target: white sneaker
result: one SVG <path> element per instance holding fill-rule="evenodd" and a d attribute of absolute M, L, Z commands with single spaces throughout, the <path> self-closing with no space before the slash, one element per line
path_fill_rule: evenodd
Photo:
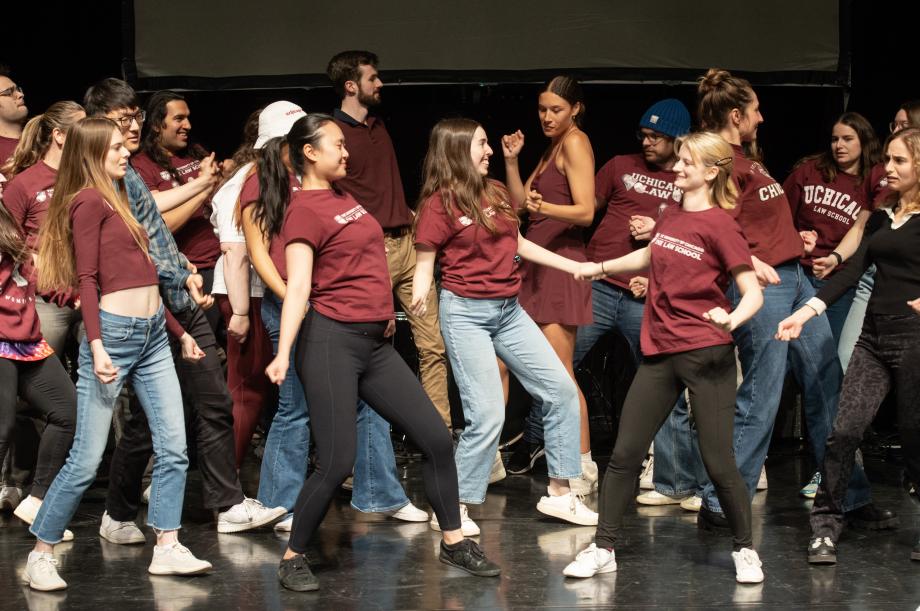
<path fill-rule="evenodd" d="M 409 503 L 397 510 L 382 512 L 383 514 L 398 520 L 409 522 L 424 522 L 429 520 L 429 514 L 413 505 L 410 501 Z"/>
<path fill-rule="evenodd" d="M 145 504 L 149 505 L 149 501 L 151 492 L 151 485 L 149 485 L 143 490 L 141 500 L 143 504 Z"/>
<path fill-rule="evenodd" d="M 756 485 L 756 491 L 763 491 L 768 489 L 768 484 L 765 466 L 763 466 L 758 481 Z"/>
<path fill-rule="evenodd" d="M 480 533 L 480 529 L 476 523 L 469 517 L 467 506 L 463 504 L 460 504 L 461 528 L 462 536 L 469 537 L 478 536 Z M 441 530 L 436 514 L 432 512 L 429 524 L 431 529 L 440 532 Z"/>
<path fill-rule="evenodd" d="M 756 551 L 750 548 L 744 548 L 737 552 L 732 552 L 732 557 L 735 565 L 736 573 L 736 581 L 739 583 L 761 583 L 764 579 L 764 574 L 762 570 L 762 564 Z"/>
<path fill-rule="evenodd" d="M 274 531 L 281 533 L 290 533 L 292 530 L 293 518 L 292 514 L 284 520 L 277 522 L 274 526 Z"/>
<path fill-rule="evenodd" d="M 578 495 L 585 496 L 597 491 L 598 487 L 598 468 L 596 462 L 592 461 L 581 461 L 582 473 L 580 477 L 568 480 L 571 490 Z"/>
<path fill-rule="evenodd" d="M 51 553 L 43 553 L 33 551 L 29 553 L 27 564 L 22 576 L 23 582 L 33 589 L 40 591 L 53 591 L 65 589 L 68 585 L 59 575 L 57 571 L 58 562 Z"/>
<path fill-rule="evenodd" d="M 498 451 L 494 460 L 489 477 L 488 483 L 492 484 L 505 479 L 507 475 L 500 451 Z"/>
<path fill-rule="evenodd" d="M 701 508 L 702 504 L 702 500 L 701 496 L 693 495 L 681 501 L 680 506 L 683 510 L 694 512 L 699 512 Z"/>
<path fill-rule="evenodd" d="M 654 455 L 650 455 L 647 460 L 639 478 L 639 487 L 643 490 L 653 490 L 654 488 L 653 480 L 654 464 Z"/>
<path fill-rule="evenodd" d="M 242 502 L 235 505 L 226 511 L 218 513 L 218 523 L 217 527 L 218 533 L 234 533 L 249 530 L 272 523 L 288 513 L 284 507 L 268 508 L 261 504 L 258 500 L 246 497 Z"/>
<path fill-rule="evenodd" d="M 12 486 L 3 486 L 0 490 L 0 511 L 11 511 L 15 509 L 22 500 L 22 489 Z"/>
<path fill-rule="evenodd" d="M 637 503 L 644 505 L 653 506 L 673 505 L 680 504 L 690 497 L 674 497 L 660 493 L 654 490 L 650 490 L 639 495 L 636 498 Z"/>
<path fill-rule="evenodd" d="M 178 543 L 168 546 L 154 546 L 152 562 L 147 569 L 149 573 L 155 575 L 191 575 L 209 572 L 212 568 L 211 563 L 195 557 L 189 549 Z"/>
<path fill-rule="evenodd" d="M 44 500 L 29 495 L 19 503 L 13 513 L 18 518 L 30 526 L 33 523 Z M 62 542 L 68 542 L 73 541 L 74 535 L 72 531 L 65 529 L 62 538 Z"/>
<path fill-rule="evenodd" d="M 600 573 L 609 573 L 617 570 L 617 565 L 614 552 L 603 548 L 598 548 L 595 543 L 591 543 L 589 546 L 577 554 L 575 560 L 568 564 L 563 571 L 564 576 L 579 578 L 588 578 Z"/>
<path fill-rule="evenodd" d="M 587 526 L 596 526 L 598 522 L 598 514 L 587 507 L 581 497 L 571 491 L 567 494 L 559 496 L 545 496 L 541 498 L 536 507 L 541 513 L 572 523 Z"/>
<path fill-rule="evenodd" d="M 99 535 L 104 539 L 112 543 L 121 545 L 138 544 L 146 543 L 146 537 L 133 521 L 118 521 L 111 518 L 107 512 L 104 512 L 99 530 Z"/>

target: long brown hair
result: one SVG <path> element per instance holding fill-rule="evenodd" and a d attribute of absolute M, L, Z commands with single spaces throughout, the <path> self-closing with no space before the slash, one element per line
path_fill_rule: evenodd
<path fill-rule="evenodd" d="M 485 214 L 481 205 L 484 197 L 497 212 L 515 224 L 519 221 L 509 202 L 510 198 L 506 189 L 498 182 L 481 175 L 473 164 L 470 153 L 473 136 L 479 125 L 476 121 L 463 118 L 452 118 L 439 121 L 432 129 L 423 168 L 423 184 L 419 199 L 419 213 L 433 195 L 440 194 L 446 212 L 452 216 L 455 208 L 478 225 L 483 227 L 493 234 L 498 231 L 493 219 Z M 420 214 L 415 217 L 417 222 Z"/>
<path fill-rule="evenodd" d="M 4 205 L 0 201 L 0 255 L 8 256 L 16 263 L 20 263 L 27 259 L 27 250 L 18 224 Z"/>
<path fill-rule="evenodd" d="M 24 128 L 20 139 L 12 156 L 0 171 L 9 180 L 26 169 L 36 164 L 48 151 L 52 144 L 53 130 L 58 129 L 66 133 L 80 115 L 85 114 L 82 106 L 72 101 L 61 101 L 53 104 L 43 113 L 30 119 Z"/>
<path fill-rule="evenodd" d="M 115 122 L 103 117 L 92 117 L 81 120 L 70 129 L 58 172 L 53 196 L 49 205 L 46 219 L 39 233 L 38 262 L 38 288 L 40 292 L 75 288 L 77 283 L 70 210 L 73 199 L 82 189 L 91 188 L 97 190 L 126 224 L 139 248 L 147 254 L 147 236 L 145 231 L 132 216 L 125 193 L 123 180 L 113 181 L 105 169 L 105 161 L 114 132 L 120 129 Z"/>
<path fill-rule="evenodd" d="M 889 144 L 895 140 L 901 140 L 910 154 L 915 173 L 920 177 L 920 128 L 914 127 L 908 127 L 891 134 L 887 139 L 884 146 L 886 158 L 887 159 Z M 905 212 L 910 212 L 920 210 L 920 190 L 914 200 L 906 203 Z M 899 203 L 900 194 L 893 193 L 888 203 L 895 204 Z"/>
<path fill-rule="evenodd" d="M 718 132 L 726 127 L 729 123 L 729 113 L 736 108 L 743 113 L 748 106 L 754 101 L 755 95 L 753 88 L 748 80 L 733 75 L 727 70 L 715 68 L 710 68 L 703 76 L 698 79 L 698 117 L 704 130 Z M 755 140 L 743 143 L 748 158 L 758 162 L 762 161 L 762 155 Z"/>
<path fill-rule="evenodd" d="M 841 124 L 851 128 L 856 132 L 861 149 L 857 179 L 857 184 L 861 186 L 868 179 L 873 168 L 881 159 L 880 145 L 874 130 L 868 120 L 858 113 L 854 112 L 844 112 L 833 125 Z M 794 167 L 796 168 L 812 160 L 816 160 L 816 167 L 821 174 L 825 183 L 831 183 L 840 171 L 836 160 L 828 147 L 824 152 L 808 156 L 798 161 Z"/>

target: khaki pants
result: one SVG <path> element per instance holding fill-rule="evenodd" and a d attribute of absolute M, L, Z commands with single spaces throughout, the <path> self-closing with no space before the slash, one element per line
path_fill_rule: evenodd
<path fill-rule="evenodd" d="M 413 315 L 410 311 L 413 275 L 415 270 L 416 256 L 412 233 L 396 238 L 385 236 L 385 245 L 389 272 L 395 295 L 407 315 L 419 355 L 419 367 L 421 384 L 447 426 L 451 426 L 450 404 L 449 406 L 445 348 L 439 325 L 437 294 L 433 283 L 427 299 L 427 313 L 421 317 Z"/>

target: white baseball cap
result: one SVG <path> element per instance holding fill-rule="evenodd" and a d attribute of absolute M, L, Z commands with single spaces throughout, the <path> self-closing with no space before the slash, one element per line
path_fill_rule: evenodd
<path fill-rule="evenodd" d="M 287 135 L 294 123 L 301 117 L 306 115 L 305 111 L 299 106 L 288 101 L 278 101 L 270 104 L 259 114 L 259 124 L 258 137 L 254 145 L 254 149 L 261 149 L 270 139 Z"/>

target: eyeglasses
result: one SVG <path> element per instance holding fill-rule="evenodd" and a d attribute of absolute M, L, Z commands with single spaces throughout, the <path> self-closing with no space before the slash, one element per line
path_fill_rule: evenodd
<path fill-rule="evenodd" d="M 909 121 L 897 121 L 889 123 L 889 129 L 891 133 L 907 128 L 910 124 Z"/>
<path fill-rule="evenodd" d="M 657 145 L 661 141 L 670 138 L 663 134 L 653 131 L 647 132 L 643 132 L 642 130 L 638 130 L 635 135 L 637 139 L 640 143 L 643 142 L 647 139 L 652 146 Z"/>
<path fill-rule="evenodd" d="M 146 113 L 144 110 L 140 110 L 133 114 L 126 114 L 113 119 L 122 129 L 126 129 L 131 126 L 132 121 L 136 120 L 138 124 L 142 124 L 146 118 Z"/>
<path fill-rule="evenodd" d="M 13 97 L 16 93 L 24 95 L 23 88 L 17 85 L 14 85 L 10 87 L 1 91 L 0 92 L 0 97 Z"/>

